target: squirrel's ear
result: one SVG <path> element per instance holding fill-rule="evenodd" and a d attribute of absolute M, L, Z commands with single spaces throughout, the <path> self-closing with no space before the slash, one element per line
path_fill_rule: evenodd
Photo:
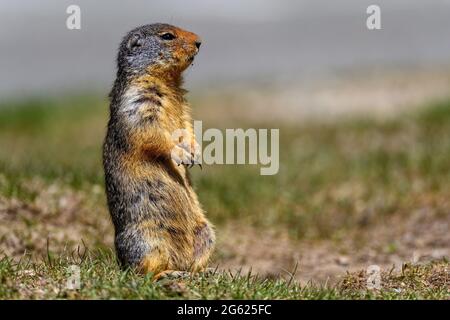
<path fill-rule="evenodd" d="M 142 35 L 137 33 L 131 36 L 127 43 L 127 48 L 130 50 L 134 49 L 133 48 L 142 46 L 143 42 Z"/>

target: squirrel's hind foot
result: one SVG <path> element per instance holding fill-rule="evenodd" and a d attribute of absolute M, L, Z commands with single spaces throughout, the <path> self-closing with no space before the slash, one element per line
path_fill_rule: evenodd
<path fill-rule="evenodd" d="M 176 280 L 185 279 L 191 277 L 196 274 L 199 274 L 207 276 L 212 276 L 216 274 L 217 272 L 217 268 L 205 268 L 200 271 L 194 272 L 183 271 L 177 270 L 167 270 L 159 273 L 153 277 L 153 281 L 156 282 L 163 280 Z"/>
<path fill-rule="evenodd" d="M 163 280 L 177 280 L 184 279 L 189 277 L 193 274 L 192 273 L 187 271 L 173 270 L 168 270 L 161 272 L 156 275 L 153 277 L 153 281 L 156 282 Z"/>

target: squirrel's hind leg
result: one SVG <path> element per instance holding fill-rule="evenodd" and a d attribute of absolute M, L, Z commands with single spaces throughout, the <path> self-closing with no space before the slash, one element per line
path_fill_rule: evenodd
<path fill-rule="evenodd" d="M 157 275 L 163 272 L 164 271 L 169 269 L 169 261 L 168 257 L 162 254 L 159 250 L 154 250 L 157 252 L 152 252 L 146 255 L 142 260 L 138 268 L 141 273 L 145 274 L 152 273 L 153 275 Z"/>
<path fill-rule="evenodd" d="M 203 222 L 195 229 L 194 234 L 194 264 L 192 265 L 192 269 L 198 272 L 202 272 L 206 270 L 211 255 L 214 248 L 215 240 L 215 233 L 209 222 Z"/>

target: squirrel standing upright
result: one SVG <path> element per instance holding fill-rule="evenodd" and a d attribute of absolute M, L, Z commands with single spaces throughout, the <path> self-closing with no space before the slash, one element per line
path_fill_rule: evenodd
<path fill-rule="evenodd" d="M 108 206 L 115 229 L 115 246 L 117 256 L 121 267 L 133 267 L 144 273 L 152 273 L 156 277 L 176 271 L 198 272 L 205 269 L 214 246 L 215 238 L 214 229 L 206 218 L 191 184 L 187 169 L 196 163 L 198 149 L 195 140 L 189 106 L 184 97 L 186 91 L 182 89 L 182 72 L 192 64 L 194 57 L 198 52 L 201 42 L 198 35 L 167 24 L 151 24 L 139 27 L 129 32 L 124 38 L 120 46 L 117 61 L 118 67 L 116 79 L 110 95 L 110 117 L 103 149 L 103 159 Z M 186 134 L 178 140 L 173 140 L 172 133 L 182 128 Z"/>

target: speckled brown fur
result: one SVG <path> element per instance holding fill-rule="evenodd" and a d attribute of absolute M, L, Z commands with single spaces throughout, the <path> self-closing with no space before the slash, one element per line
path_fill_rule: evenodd
<path fill-rule="evenodd" d="M 200 39 L 194 34 L 166 24 L 153 24 L 134 29 L 124 38 L 119 48 L 117 77 L 111 93 L 110 118 L 103 151 L 106 189 L 108 204 L 115 230 L 115 246 L 119 262 L 124 267 L 134 267 L 143 272 L 156 274 L 169 270 L 198 271 L 206 267 L 215 242 L 214 229 L 205 217 L 189 178 L 187 167 L 194 163 L 195 154 L 191 154 L 186 147 L 173 139 L 171 134 L 178 129 L 185 129 L 188 134 L 185 138 L 189 147 L 195 145 L 190 108 L 184 97 L 185 91 L 181 88 L 183 71 L 192 63 L 200 45 Z M 171 155 L 174 150 L 183 164 L 178 166 Z"/>

